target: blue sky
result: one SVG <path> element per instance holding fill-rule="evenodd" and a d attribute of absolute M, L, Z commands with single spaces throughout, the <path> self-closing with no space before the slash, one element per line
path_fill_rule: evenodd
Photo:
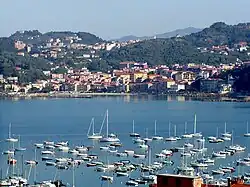
<path fill-rule="evenodd" d="M 1 0 L 0 15 L 0 36 L 8 36 L 18 30 L 26 30 L 37 29 L 42 32 L 52 31 L 63 31 L 67 30 L 74 31 L 86 31 L 97 35 L 105 39 L 118 38 L 122 36 L 131 35 L 143 36 L 146 35 L 153 35 L 191 26 L 201 28 L 206 27 L 217 21 L 223 21 L 229 24 L 235 24 L 241 22 L 250 22 L 249 10 L 250 4 L 250 0 L 160 0 Z"/>

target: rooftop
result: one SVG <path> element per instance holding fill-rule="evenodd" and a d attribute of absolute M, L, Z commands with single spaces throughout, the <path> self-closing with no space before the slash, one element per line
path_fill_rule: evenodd
<path fill-rule="evenodd" d="M 198 179 L 202 177 L 198 176 L 190 176 L 182 175 L 168 174 L 159 174 L 156 176 L 161 176 L 172 177 L 185 178 L 194 179 Z"/>

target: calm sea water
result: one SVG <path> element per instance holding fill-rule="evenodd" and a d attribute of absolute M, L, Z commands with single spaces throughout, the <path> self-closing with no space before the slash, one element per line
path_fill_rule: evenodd
<path fill-rule="evenodd" d="M 41 143 L 45 140 L 62 141 L 69 141 L 71 147 L 78 145 L 94 145 L 96 148 L 91 152 L 99 154 L 101 160 L 112 162 L 120 159 L 105 152 L 99 152 L 99 143 L 88 140 L 86 135 L 92 117 L 94 117 L 96 130 L 98 131 L 102 122 L 104 116 L 107 109 L 109 109 L 109 126 L 110 132 L 117 133 L 124 146 L 120 148 L 119 152 L 125 149 L 133 149 L 140 152 L 128 134 L 132 131 L 132 120 L 135 120 L 135 131 L 146 137 L 146 128 L 149 137 L 154 135 L 154 121 L 157 120 L 157 134 L 167 138 L 169 134 L 169 121 L 172 125 L 171 132 L 172 136 L 174 129 L 173 125 L 177 125 L 177 135 L 184 134 L 184 123 L 187 122 L 187 132 L 193 133 L 193 124 L 194 114 L 197 113 L 197 132 L 202 132 L 205 137 L 210 136 L 216 136 L 216 129 L 219 128 L 220 133 L 224 132 L 224 123 L 227 122 L 227 129 L 229 132 L 233 131 L 234 137 L 234 143 L 247 146 L 247 151 L 217 162 L 215 168 L 221 165 L 233 165 L 235 160 L 248 155 L 249 145 L 249 139 L 242 137 L 246 130 L 246 122 L 250 120 L 250 103 L 202 102 L 189 100 L 184 102 L 182 97 L 175 98 L 167 97 L 157 98 L 149 96 L 137 97 L 126 96 L 124 97 L 96 97 L 89 99 L 45 99 L 23 100 L 0 100 L 0 140 L 3 140 L 8 137 L 8 125 L 12 122 L 12 133 L 15 135 L 21 135 L 21 146 L 29 149 L 24 154 L 24 160 L 34 159 L 34 143 Z M 75 170 L 76 186 L 108 186 L 124 186 L 128 178 L 114 178 L 114 184 L 102 183 L 100 179 L 101 173 L 97 173 L 93 168 L 87 168 L 84 164 Z M 61 179 L 70 186 L 72 185 L 72 170 L 59 171 L 55 177 L 56 169 L 53 167 L 48 167 L 40 160 L 36 170 L 36 176 L 33 168 L 31 169 L 29 181 L 33 183 L 34 177 L 37 181 L 46 180 Z M 161 142 L 152 142 L 152 161 L 156 160 L 154 154 L 159 152 L 164 148 L 169 148 L 182 145 L 186 141 L 182 140 L 175 143 Z M 231 143 L 231 141 L 216 145 L 206 143 L 206 147 L 208 147 L 210 152 L 220 150 Z M 7 169 L 6 155 L 0 154 L 0 162 L 3 177 L 5 177 Z M 0 146 L 0 152 L 7 150 L 9 145 L 5 142 L 1 141 Z M 172 158 L 175 162 L 175 167 L 179 165 L 180 156 L 178 155 Z M 174 168 L 166 167 L 160 172 L 172 172 Z M 21 172 L 21 165 L 19 160 L 15 173 Z M 239 168 L 237 172 L 240 174 L 247 171 L 247 168 Z M 131 177 L 137 177 L 141 174 L 134 172 Z M 67 154 L 57 153 L 57 156 L 67 156 Z M 17 153 L 16 158 L 20 160 L 21 154 Z M 25 166 L 27 176 L 30 168 Z M 134 162 L 142 162 L 147 163 L 147 159 Z M 36 158 L 41 159 L 39 150 Z"/>

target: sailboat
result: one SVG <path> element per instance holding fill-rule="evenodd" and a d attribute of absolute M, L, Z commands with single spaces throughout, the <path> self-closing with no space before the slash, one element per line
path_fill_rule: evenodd
<path fill-rule="evenodd" d="M 191 134 L 187 134 L 186 130 L 187 126 L 187 122 L 185 122 L 184 133 L 181 137 L 184 138 L 192 138 L 194 136 Z"/>
<path fill-rule="evenodd" d="M 101 139 L 102 138 L 102 134 L 101 136 L 99 131 L 99 133 L 95 133 L 94 130 L 94 118 L 92 118 L 91 121 L 88 131 L 87 135 L 88 137 L 88 139 Z M 91 126 L 92 128 L 92 134 L 90 134 Z M 100 132 L 102 128 L 103 127 L 101 127 Z"/>
<path fill-rule="evenodd" d="M 146 128 L 146 137 L 142 139 L 146 142 L 151 142 L 152 140 L 152 139 L 148 137 L 148 128 Z"/>
<path fill-rule="evenodd" d="M 185 161 L 186 157 L 185 156 L 181 158 L 183 159 L 181 165 L 182 166 L 177 167 L 177 174 L 187 175 L 192 176 L 194 175 L 194 169 L 192 167 L 188 167 Z M 183 155 L 184 153 L 184 148 L 183 150 Z"/>
<path fill-rule="evenodd" d="M 134 121 L 133 119 L 132 132 L 131 134 L 130 132 L 130 137 L 140 137 L 140 135 L 139 134 L 134 132 Z"/>
<path fill-rule="evenodd" d="M 27 165 L 37 165 L 38 163 L 36 156 L 36 147 L 35 149 L 35 156 L 34 160 L 26 160 L 25 163 Z"/>
<path fill-rule="evenodd" d="M 15 151 L 26 151 L 26 148 L 22 147 L 21 146 L 21 139 L 19 134 L 19 143 L 18 148 L 15 149 Z"/>
<path fill-rule="evenodd" d="M 228 133 L 226 128 L 227 126 L 226 121 L 225 124 L 224 133 L 222 133 L 222 137 L 224 137 L 231 138 L 232 134 Z M 231 139 L 227 139 L 225 140 L 229 140 Z"/>
<path fill-rule="evenodd" d="M 108 111 L 107 109 L 106 116 L 106 137 L 101 138 L 100 141 L 101 142 L 118 142 L 120 141 L 118 137 L 114 134 L 109 134 L 109 124 L 108 115 Z"/>
<path fill-rule="evenodd" d="M 155 133 L 153 137 L 151 138 L 154 140 L 163 140 L 163 137 L 162 136 L 158 136 L 156 132 L 157 121 L 155 119 Z"/>
<path fill-rule="evenodd" d="M 175 137 L 171 137 L 170 135 L 171 123 L 169 121 L 169 137 L 164 140 L 169 141 L 177 141 L 177 138 Z"/>
<path fill-rule="evenodd" d="M 11 137 L 11 122 L 9 125 L 9 137 L 5 140 L 8 142 L 12 142 L 13 143 L 18 142 L 18 139 L 14 138 Z"/>
<path fill-rule="evenodd" d="M 247 133 L 244 134 L 244 137 L 250 137 L 250 135 L 248 127 L 248 121 L 247 123 Z"/>
<path fill-rule="evenodd" d="M 196 131 L 197 127 L 197 122 L 196 113 L 194 116 L 194 130 L 193 137 L 202 137 L 202 134 L 201 133 L 197 133 Z"/>
<path fill-rule="evenodd" d="M 209 143 L 219 143 L 224 142 L 224 140 L 218 137 L 219 133 L 219 130 L 217 126 L 217 133 L 216 137 L 210 136 L 209 138 L 208 136 Z"/>

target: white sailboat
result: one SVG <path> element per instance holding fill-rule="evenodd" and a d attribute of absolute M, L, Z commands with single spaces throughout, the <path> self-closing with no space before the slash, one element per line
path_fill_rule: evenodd
<path fill-rule="evenodd" d="M 163 137 L 162 136 L 158 136 L 156 131 L 158 131 L 156 129 L 157 125 L 157 121 L 155 119 L 155 133 L 153 137 L 151 138 L 154 140 L 163 140 Z"/>
<path fill-rule="evenodd" d="M 7 139 L 5 140 L 8 142 L 12 142 L 13 143 L 18 142 L 18 139 L 14 138 L 11 137 L 11 122 L 9 125 L 9 135 Z"/>
<path fill-rule="evenodd" d="M 227 125 L 225 121 L 224 133 L 222 133 L 222 137 L 224 137 L 231 138 L 232 134 L 228 132 L 227 131 L 226 127 L 227 129 Z M 228 140 L 228 139 L 227 138 L 227 140 Z M 230 139 L 229 138 L 229 140 L 230 140 Z"/>
<path fill-rule="evenodd" d="M 92 118 L 91 121 L 88 131 L 87 135 L 88 137 L 88 139 L 101 139 L 102 138 L 102 134 L 101 136 L 99 131 L 99 133 L 95 133 L 94 130 L 94 118 Z M 91 128 L 92 126 L 92 134 L 90 134 Z M 100 131 L 102 128 L 101 126 L 101 128 Z"/>
<path fill-rule="evenodd" d="M 180 137 L 185 138 L 192 138 L 194 136 L 191 134 L 187 134 L 186 130 L 187 126 L 187 122 L 185 122 L 184 129 L 184 134 Z"/>
<path fill-rule="evenodd" d="M 247 131 L 244 135 L 244 137 L 250 137 L 250 135 L 248 125 L 248 121 L 247 123 Z"/>
<path fill-rule="evenodd" d="M 201 133 L 197 133 L 196 131 L 197 127 L 197 122 L 196 113 L 194 116 L 194 130 L 193 137 L 202 137 L 202 134 Z"/>
<path fill-rule="evenodd" d="M 130 132 L 130 137 L 139 137 L 141 136 L 137 133 L 135 133 L 134 128 L 134 121 L 133 119 L 132 132 L 131 134 Z"/>
<path fill-rule="evenodd" d="M 142 139 L 146 142 L 151 142 L 152 140 L 152 139 L 148 137 L 148 128 L 146 128 L 146 137 Z"/>
<path fill-rule="evenodd" d="M 169 141 L 177 141 L 177 138 L 170 135 L 171 125 L 170 121 L 169 124 L 169 137 L 164 140 Z"/>
<path fill-rule="evenodd" d="M 19 134 L 19 143 L 18 148 L 15 149 L 15 151 L 26 151 L 26 148 L 22 147 L 21 146 L 21 139 Z"/>
<path fill-rule="evenodd" d="M 100 141 L 101 142 L 118 142 L 120 141 L 118 137 L 114 134 L 109 134 L 109 124 L 108 115 L 108 111 L 107 109 L 106 116 L 106 137 L 101 138 Z"/>

